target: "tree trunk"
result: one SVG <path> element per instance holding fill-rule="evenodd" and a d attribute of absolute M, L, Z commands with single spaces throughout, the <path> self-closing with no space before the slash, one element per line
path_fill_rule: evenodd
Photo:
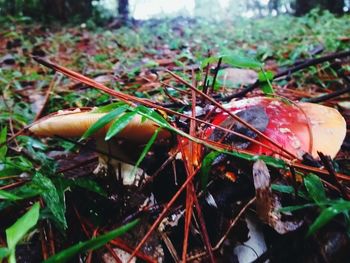
<path fill-rule="evenodd" d="M 118 15 L 119 17 L 124 23 L 128 21 L 129 17 L 129 5 L 128 0 L 118 0 Z"/>
<path fill-rule="evenodd" d="M 317 8 L 329 10 L 331 12 L 337 14 L 343 14 L 343 8 L 345 4 L 345 0 L 296 0 L 295 3 L 295 15 L 299 16 L 304 15 L 311 11 L 313 8 Z"/>
<path fill-rule="evenodd" d="M 327 0 L 326 7 L 329 11 L 335 14 L 336 14 L 340 15 L 344 13 L 344 11 L 343 9 L 345 5 L 345 1 L 343 0 Z"/>

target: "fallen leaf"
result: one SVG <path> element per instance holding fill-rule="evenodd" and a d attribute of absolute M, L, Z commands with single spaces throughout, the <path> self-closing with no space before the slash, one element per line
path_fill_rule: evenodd
<path fill-rule="evenodd" d="M 240 87 L 240 85 L 246 85 L 255 83 L 258 78 L 258 74 L 253 70 L 248 69 L 230 68 L 225 68 L 227 69 L 220 70 L 218 76 L 218 81 L 223 85 L 221 86 L 235 88 Z"/>

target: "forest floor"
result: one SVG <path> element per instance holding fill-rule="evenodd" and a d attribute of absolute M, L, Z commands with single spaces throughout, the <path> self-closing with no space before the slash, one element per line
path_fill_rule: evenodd
<path fill-rule="evenodd" d="M 145 21 L 130 28 L 111 29 L 90 27 L 86 23 L 76 27 L 48 26 L 21 19 L 3 19 L 0 28 L 0 258 L 13 257 L 15 246 L 17 262 L 63 262 L 73 258 L 74 262 L 102 262 L 126 262 L 131 253 L 144 262 L 180 262 L 181 258 L 198 262 L 218 261 L 223 262 L 264 262 L 269 259 L 273 262 L 342 262 L 349 257 L 350 213 L 350 166 L 349 162 L 350 142 L 348 131 L 341 149 L 334 159 L 292 161 L 251 151 L 246 146 L 229 154 L 224 146 L 211 144 L 198 120 L 212 120 L 202 115 L 216 102 L 223 104 L 232 99 L 271 95 L 292 101 L 310 101 L 337 109 L 349 125 L 350 117 L 350 16 L 337 18 L 330 14 L 312 14 L 299 18 L 284 16 L 262 19 L 213 22 L 184 18 Z M 126 109 L 131 115 L 140 112 L 174 134 L 166 146 L 153 145 L 152 138 L 134 151 L 126 150 L 126 154 L 135 155 L 131 159 L 150 176 L 141 176 L 140 182 L 128 186 L 107 163 L 106 175 L 95 175 L 99 158 L 94 139 L 64 138 L 40 138 L 27 131 L 32 123 L 47 115 L 65 109 L 100 107 L 105 114 L 127 104 L 111 104 L 121 99 L 117 94 L 102 92 L 96 82 L 129 96 L 125 99 L 157 109 L 153 113 L 137 106 Z M 259 189 L 251 174 L 260 172 L 269 175 L 266 189 Z M 259 190 L 266 196 L 266 216 L 261 210 L 262 201 Z M 79 75 L 67 72 L 67 68 L 95 80 L 90 82 Z M 264 160 L 270 170 L 265 169 L 256 159 Z M 85 241 L 97 236 L 101 237 L 77 246 L 78 241 Z M 176 113 L 192 116 L 192 120 L 181 117 Z M 193 144 L 179 138 L 184 137 L 194 140 Z M 197 114 L 191 105 L 197 105 Z M 165 117 L 164 110 L 169 109 Z"/>

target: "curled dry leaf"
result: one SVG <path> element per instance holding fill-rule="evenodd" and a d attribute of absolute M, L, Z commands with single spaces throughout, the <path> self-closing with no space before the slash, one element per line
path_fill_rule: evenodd
<path fill-rule="evenodd" d="M 253 175 L 254 185 L 256 193 L 256 209 L 258 217 L 263 221 L 275 229 L 278 233 L 283 234 L 293 231 L 302 225 L 302 221 L 297 222 L 291 221 L 282 221 L 282 215 L 278 210 L 282 207 L 280 202 L 277 196 L 272 193 L 271 188 L 271 184 L 270 175 L 268 169 L 266 165 L 262 160 L 259 160 L 254 163 L 253 168 Z"/>
<path fill-rule="evenodd" d="M 301 158 L 306 153 L 310 153 L 314 158 L 318 158 L 318 151 L 330 156 L 334 158 L 341 146 L 346 134 L 346 122 L 340 113 L 336 110 L 332 108 L 312 103 L 288 103 L 276 98 L 255 97 L 251 98 L 231 101 L 226 107 L 236 114 L 242 111 L 256 107 L 262 107 L 268 118 L 268 123 L 266 128 L 263 133 L 290 152 Z M 252 144 L 247 148 L 258 154 L 273 155 L 272 151 L 260 145 Z M 225 120 L 229 117 L 227 113 L 221 112 L 214 117 L 213 124 L 219 125 L 226 124 Z M 266 139 L 257 137 L 257 140 L 273 149 L 279 150 Z M 209 128 L 207 132 L 209 136 L 213 133 L 214 128 Z"/>

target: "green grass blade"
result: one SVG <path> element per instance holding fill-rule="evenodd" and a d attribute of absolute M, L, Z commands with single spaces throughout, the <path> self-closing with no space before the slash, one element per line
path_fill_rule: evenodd
<path fill-rule="evenodd" d="M 312 235 L 314 233 L 326 224 L 336 216 L 341 213 L 342 213 L 346 212 L 350 210 L 350 201 L 339 200 L 338 201 L 334 201 L 334 204 L 324 209 L 314 222 L 309 228 L 307 235 L 308 236 Z"/>
<path fill-rule="evenodd" d="M 247 68 L 256 69 L 261 67 L 262 65 L 261 63 L 256 60 L 252 58 L 240 55 L 234 54 L 228 54 L 230 55 L 226 55 L 222 56 L 222 61 L 225 63 L 235 67 Z"/>
<path fill-rule="evenodd" d="M 123 106 L 127 106 L 125 102 L 119 101 L 121 102 L 118 102 L 110 104 L 103 106 L 100 107 L 92 111 L 94 113 L 104 113 L 111 112 L 111 111 Z"/>
<path fill-rule="evenodd" d="M 128 105 L 123 105 L 112 111 L 101 118 L 95 123 L 86 130 L 86 131 L 82 136 L 80 140 L 81 140 L 85 139 L 89 137 L 105 126 L 120 115 L 126 111 L 129 107 Z"/>
<path fill-rule="evenodd" d="M 323 202 L 327 201 L 327 199 L 324 187 L 320 179 L 317 175 L 311 173 L 304 177 L 304 184 L 311 199 L 315 201 L 315 203 L 320 205 Z"/>
<path fill-rule="evenodd" d="M 221 152 L 213 151 L 212 151 L 204 157 L 202 163 L 200 172 L 201 184 L 202 190 L 206 190 L 207 185 L 209 178 L 209 174 L 213 161 L 217 158 L 220 153 Z"/>
<path fill-rule="evenodd" d="M 139 166 L 142 161 L 145 157 L 146 155 L 149 151 L 151 147 L 155 141 L 158 135 L 161 128 L 158 128 L 154 133 L 150 139 L 147 143 L 142 152 L 133 169 L 130 175 L 130 178 L 134 177 L 136 170 Z"/>
<path fill-rule="evenodd" d="M 109 140 L 110 139 L 117 134 L 124 128 L 127 126 L 127 125 L 132 119 L 136 114 L 137 113 L 133 111 L 123 115 L 119 118 L 114 121 L 110 127 L 106 135 L 105 140 Z"/>
<path fill-rule="evenodd" d="M 54 263 L 59 262 L 61 263 L 66 262 L 70 259 L 75 255 L 79 253 L 82 253 L 89 250 L 93 250 L 98 248 L 102 246 L 111 240 L 125 233 L 134 227 L 140 221 L 137 219 L 127 224 L 109 232 L 103 235 L 96 237 L 84 242 L 80 242 L 62 251 L 43 262 L 46 263 Z"/>
<path fill-rule="evenodd" d="M 6 191 L 2 190 L 0 190 L 0 201 L 1 199 L 5 200 L 14 201 L 22 199 L 22 198 L 16 195 Z"/>
<path fill-rule="evenodd" d="M 37 224 L 39 217 L 40 206 L 38 202 L 33 205 L 29 211 L 28 211 L 13 224 L 13 225 L 6 229 L 6 237 L 8 248 L 11 251 L 9 257 L 9 263 L 14 263 L 16 262 L 15 257 L 15 248 L 18 242 L 26 235 L 29 230 Z"/>
<path fill-rule="evenodd" d="M 268 71 L 269 72 L 265 72 L 265 71 L 261 66 L 261 70 L 258 75 L 258 78 L 261 83 L 261 89 L 264 93 L 266 95 L 270 95 L 275 93 L 272 85 L 271 82 L 272 81 L 274 76 L 272 72 Z"/>
<path fill-rule="evenodd" d="M 247 68 L 256 69 L 261 68 L 262 64 L 256 60 L 252 58 L 236 54 L 225 54 L 221 56 L 221 58 L 222 56 L 222 62 L 230 65 L 234 67 Z M 219 59 L 220 58 L 220 56 L 215 56 L 217 57 L 213 57 L 205 58 L 201 63 L 201 67 L 202 69 L 208 65 L 209 64 L 217 63 Z"/>
<path fill-rule="evenodd" d="M 2 129 L 0 133 L 0 145 L 1 145 L 0 150 L 0 160 L 3 160 L 5 158 L 7 151 L 7 145 L 3 143 L 5 143 L 6 141 L 7 131 L 7 127 L 6 127 Z M 2 144 L 4 144 L 3 146 Z"/>
<path fill-rule="evenodd" d="M 166 120 L 166 119 L 154 110 L 146 107 L 142 105 L 141 105 L 137 107 L 133 110 L 144 117 L 153 121 L 161 127 L 171 129 L 172 127 Z"/>

